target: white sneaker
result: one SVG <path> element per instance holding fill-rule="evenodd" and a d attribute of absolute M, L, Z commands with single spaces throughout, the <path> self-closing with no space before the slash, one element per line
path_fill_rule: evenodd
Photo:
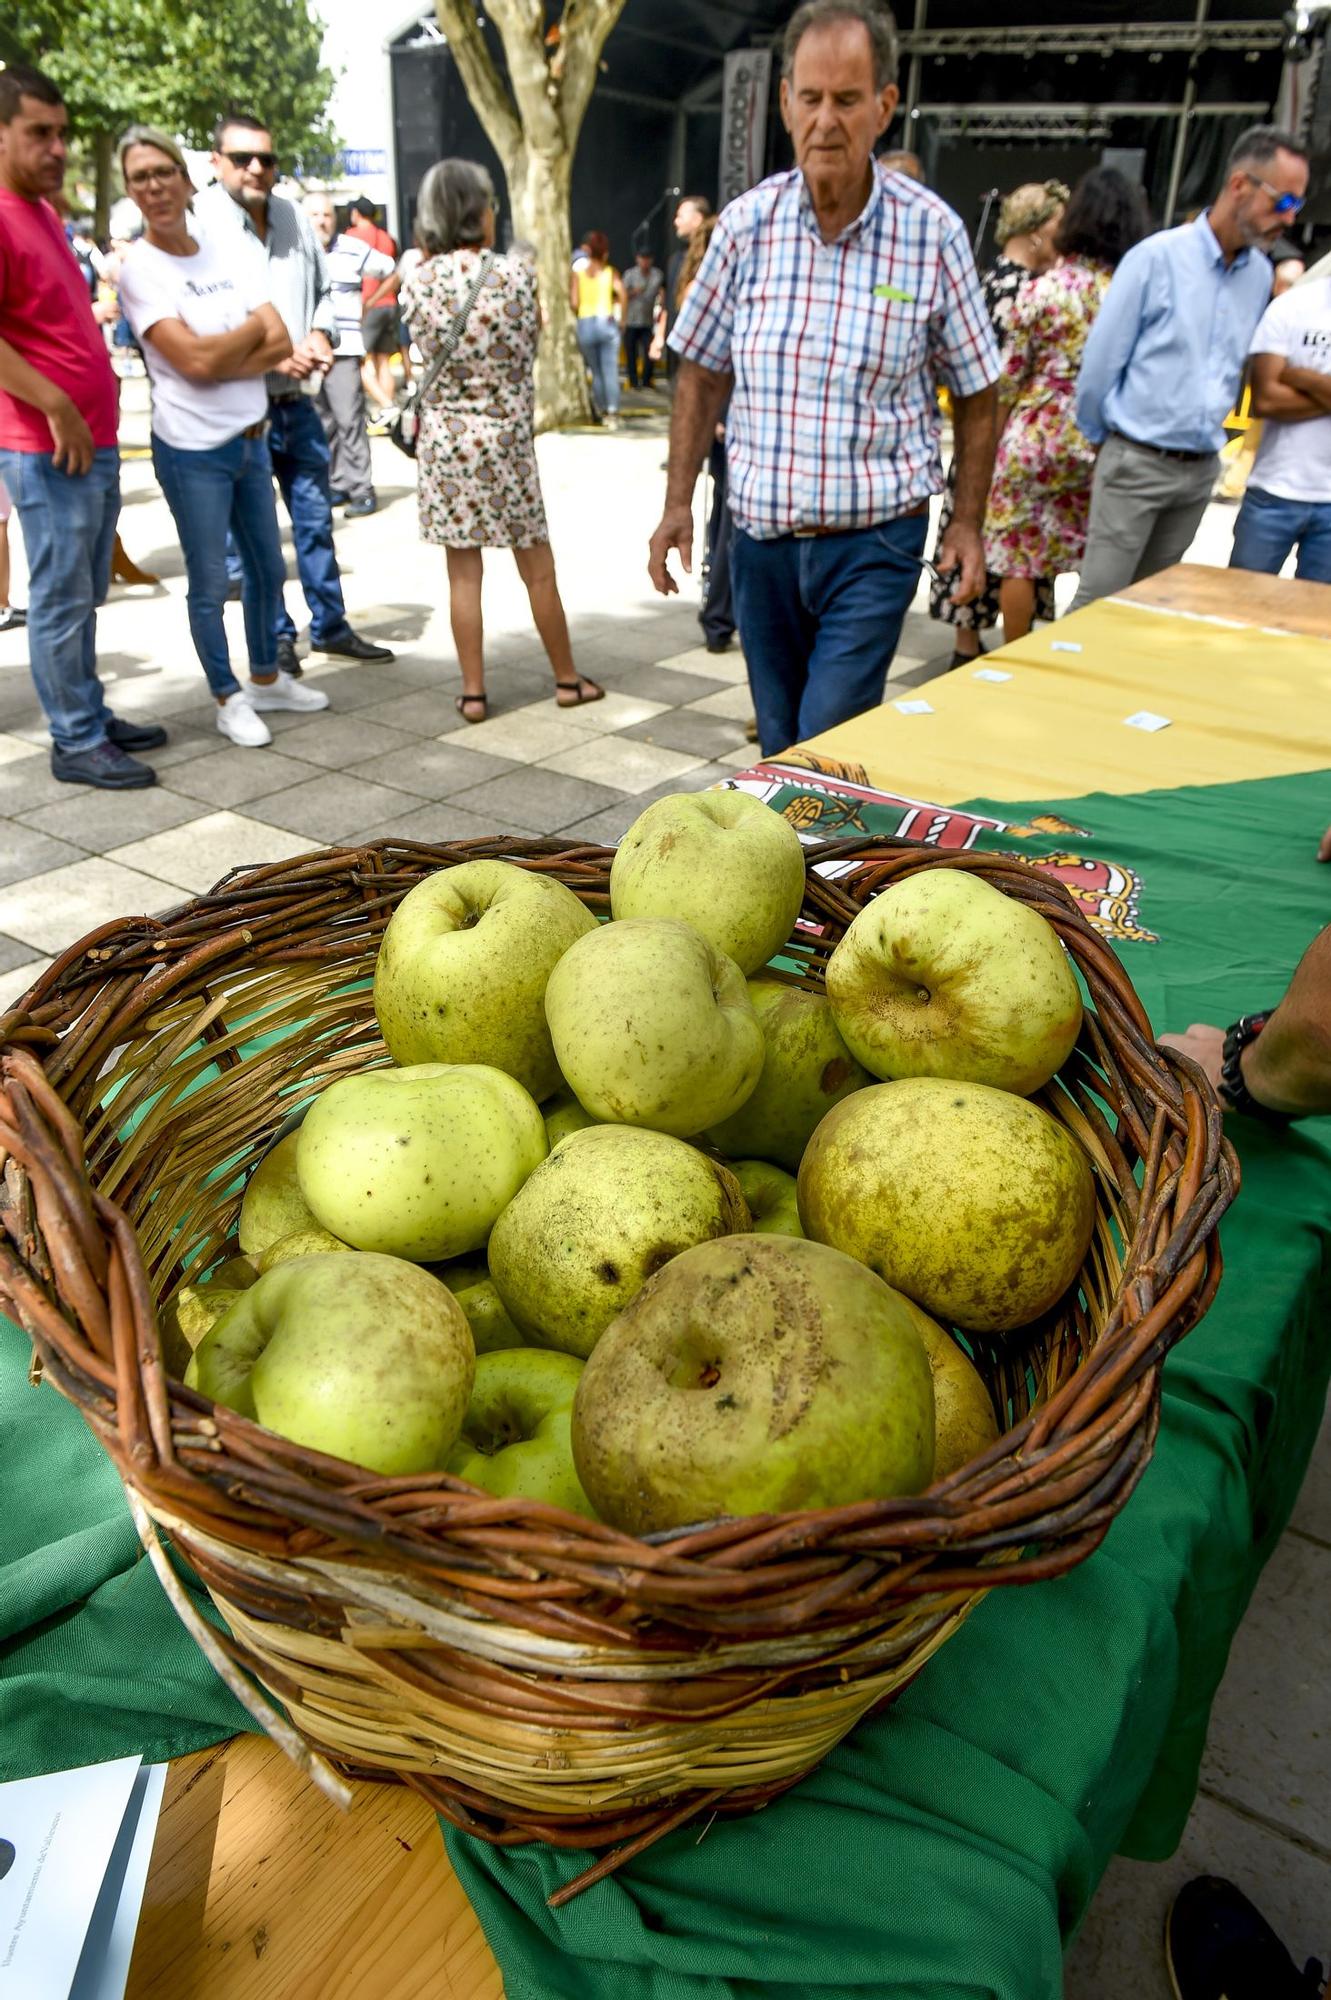
<path fill-rule="evenodd" d="M 288 674 L 279 672 L 275 681 L 266 685 L 251 681 L 247 697 L 255 710 L 279 710 L 312 713 L 329 707 L 329 698 L 327 694 Z"/>
<path fill-rule="evenodd" d="M 217 727 L 222 734 L 240 747 L 264 747 L 272 743 L 271 733 L 255 711 L 247 695 L 241 690 L 226 699 L 217 709 Z"/>

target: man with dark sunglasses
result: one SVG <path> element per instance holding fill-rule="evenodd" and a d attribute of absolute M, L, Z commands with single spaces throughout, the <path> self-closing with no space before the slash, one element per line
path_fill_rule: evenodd
<path fill-rule="evenodd" d="M 1221 192 L 1195 222 L 1150 236 L 1122 258 L 1086 344 L 1077 386 L 1076 413 L 1081 430 L 1100 448 L 1094 479 L 1086 551 L 1074 608 L 1122 589 L 1182 559 L 1192 540 L 1214 487 L 1226 415 L 1236 402 L 1248 349 L 1272 293 L 1272 267 L 1267 254 L 1304 205 L 1309 175 L 1307 151 L 1293 136 L 1270 125 L 1244 131 L 1231 151 Z"/>
<path fill-rule="evenodd" d="M 309 610 L 311 648 L 316 651 L 355 661 L 390 661 L 394 653 L 354 633 L 348 621 L 334 546 L 329 450 L 310 385 L 317 386 L 333 362 L 337 331 L 326 262 L 308 218 L 295 204 L 272 194 L 279 164 L 268 126 L 250 113 L 231 111 L 218 120 L 211 163 L 218 181 L 197 196 L 193 209 L 203 231 L 212 234 L 228 231 L 266 261 L 270 295 L 291 336 L 293 354 L 268 376 L 271 456 L 282 496 L 291 518 L 298 573 Z M 300 675 L 295 625 L 284 605 L 277 630 L 277 661 L 284 672 Z"/>

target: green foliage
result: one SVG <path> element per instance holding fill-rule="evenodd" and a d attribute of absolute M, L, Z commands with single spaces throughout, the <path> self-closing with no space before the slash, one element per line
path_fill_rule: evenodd
<path fill-rule="evenodd" d="M 303 0 L 213 0 L 204 8 L 178 0 L 19 0 L 5 9 L 2 53 L 36 62 L 56 80 L 67 97 L 73 125 L 81 134 L 118 133 L 131 122 L 152 122 L 195 145 L 209 145 L 215 116 L 231 105 L 249 108 L 269 122 L 284 163 L 329 154 L 335 142 L 325 115 L 335 78 L 320 62 L 322 25 Z"/>

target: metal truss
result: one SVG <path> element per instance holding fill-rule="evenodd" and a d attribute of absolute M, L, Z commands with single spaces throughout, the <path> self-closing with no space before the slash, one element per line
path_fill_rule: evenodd
<path fill-rule="evenodd" d="M 1282 47 L 1287 31 L 1279 19 L 1222 22 L 1091 25 L 1063 24 L 987 28 L 981 25 L 956 29 L 902 29 L 899 43 L 905 56 L 926 58 L 1007 55 L 1028 59 L 1051 54 L 1106 57 L 1131 52 L 1161 55 L 1195 55 L 1209 50 L 1254 54 Z"/>

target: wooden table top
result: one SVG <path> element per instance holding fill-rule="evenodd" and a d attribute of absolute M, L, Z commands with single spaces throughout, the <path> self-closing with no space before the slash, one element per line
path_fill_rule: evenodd
<path fill-rule="evenodd" d="M 127 2000 L 366 2000 L 503 2000 L 503 1979 L 447 1856 L 434 1815 L 415 1794 L 398 1785 L 360 1785 L 349 1813 L 339 1813 L 268 1740 L 250 1735 L 176 1762 L 170 1770 L 127 1990 Z M 1142 606 L 1331 638 L 1331 587 L 1182 563 L 1122 594 Z"/>

